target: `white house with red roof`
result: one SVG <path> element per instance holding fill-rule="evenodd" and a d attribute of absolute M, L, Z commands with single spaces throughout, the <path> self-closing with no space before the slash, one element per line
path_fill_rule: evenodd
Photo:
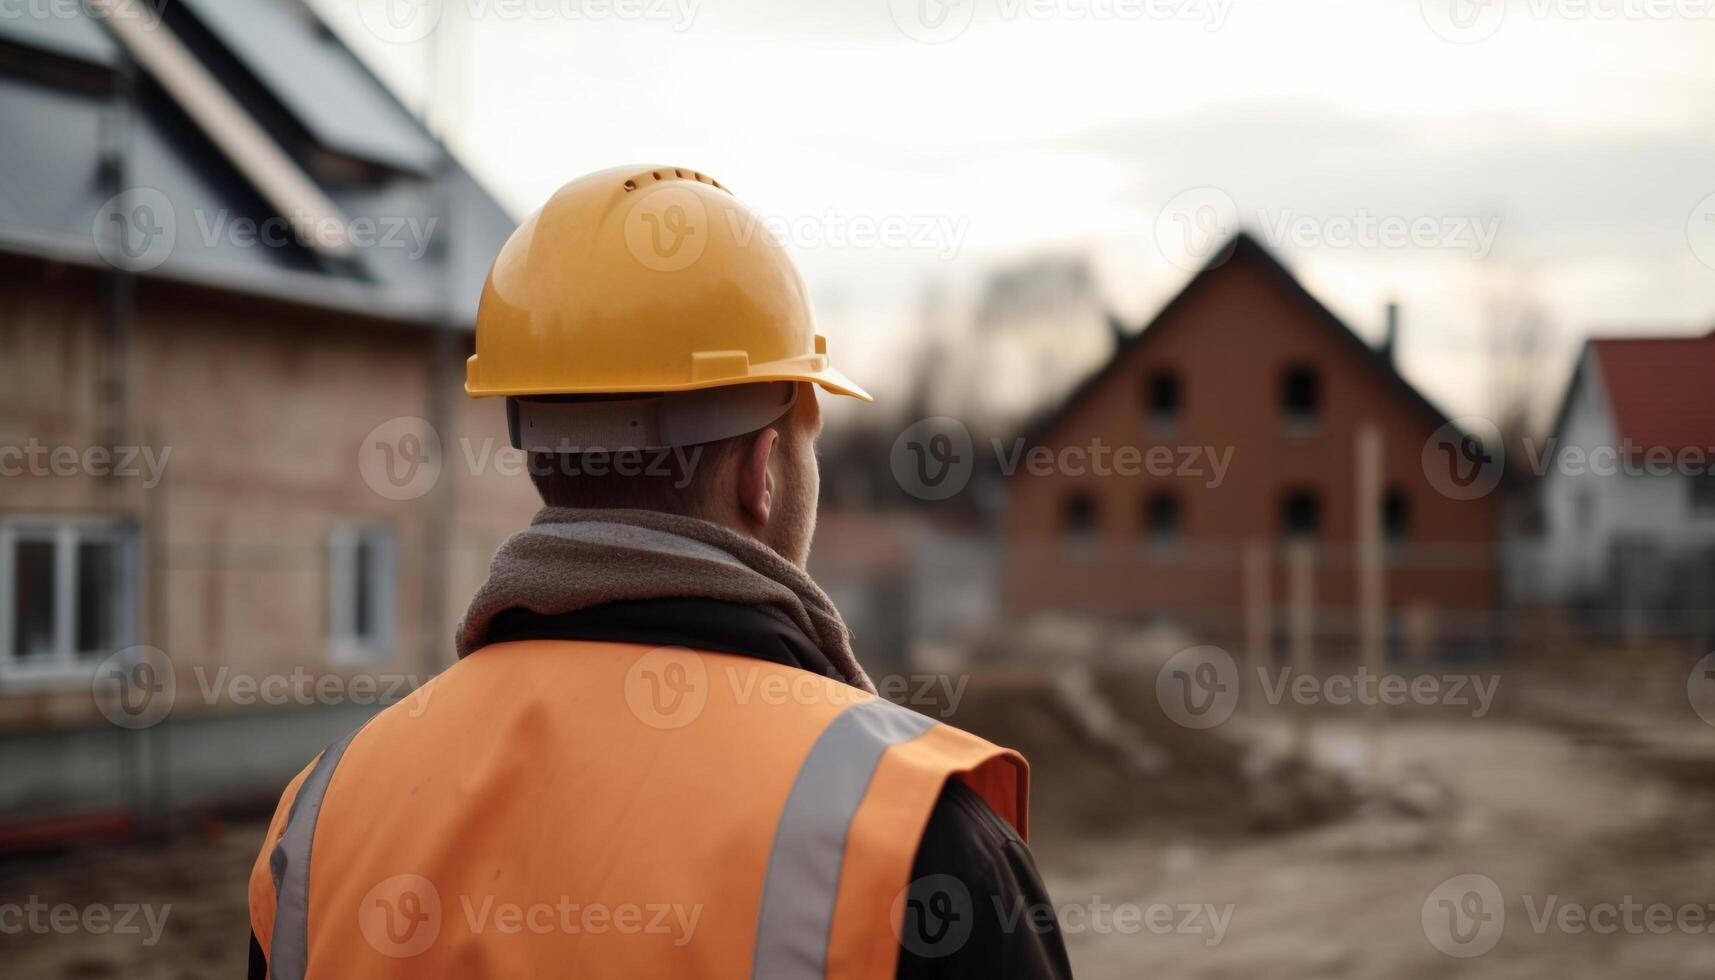
<path fill-rule="evenodd" d="M 1534 599 L 1565 602 L 1616 612 L 1618 627 L 1681 634 L 1704 641 L 1715 632 L 1715 331 L 1702 336 L 1590 339 L 1580 357 L 1549 440 L 1522 461 L 1539 476 L 1542 534 L 1528 573 L 1514 577 Z"/>

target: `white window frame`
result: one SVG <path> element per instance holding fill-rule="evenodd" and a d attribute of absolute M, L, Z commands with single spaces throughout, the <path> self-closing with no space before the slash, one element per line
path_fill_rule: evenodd
<path fill-rule="evenodd" d="M 396 535 L 392 524 L 345 520 L 330 528 L 327 553 L 328 609 L 327 627 L 329 659 L 336 664 L 371 665 L 390 662 L 396 652 L 398 629 L 398 565 Z M 377 632 L 370 638 L 356 633 L 356 575 L 368 574 L 371 600 L 376 610 Z M 362 570 L 356 567 L 359 543 L 366 540 L 372 545 L 374 567 Z"/>
<path fill-rule="evenodd" d="M 86 682 L 105 658 L 137 642 L 140 583 L 140 536 L 135 524 L 121 518 L 90 516 L 33 515 L 0 517 L 0 683 L 11 686 L 36 682 Z M 54 652 L 49 660 L 22 664 L 14 647 L 16 584 L 16 547 L 21 541 L 52 541 L 54 545 Z M 115 633 L 112 649 L 75 650 L 77 614 L 78 544 L 86 542 L 106 542 L 116 546 L 119 564 L 116 586 Z"/>

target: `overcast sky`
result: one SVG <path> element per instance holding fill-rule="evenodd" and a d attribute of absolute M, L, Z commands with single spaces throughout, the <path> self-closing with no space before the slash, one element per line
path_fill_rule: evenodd
<path fill-rule="evenodd" d="M 1485 354 L 1494 305 L 1540 305 L 1555 333 L 1543 363 L 1545 393 L 1557 395 L 1578 343 L 1588 333 L 1699 333 L 1715 327 L 1715 0 L 716 0 L 311 0 L 344 38 L 441 131 L 463 161 L 520 217 L 572 176 L 624 162 L 688 166 L 712 174 L 787 233 L 836 350 L 874 390 L 891 391 L 889 364 L 911 348 L 916 298 L 931 281 L 968 293 L 993 266 L 1044 251 L 1088 253 L 1116 312 L 1139 324 L 1189 278 L 1198 235 L 1240 224 L 1261 238 L 1338 314 L 1373 339 L 1387 298 L 1403 304 L 1403 370 L 1454 415 L 1491 409 Z M 867 229 L 902 238 L 891 245 L 860 239 Z"/>

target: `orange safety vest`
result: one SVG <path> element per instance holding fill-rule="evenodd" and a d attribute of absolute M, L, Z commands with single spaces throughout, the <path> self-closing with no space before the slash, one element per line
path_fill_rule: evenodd
<path fill-rule="evenodd" d="M 273 978 L 607 976 L 619 977 L 892 978 L 896 969 L 905 896 L 921 834 L 948 778 L 958 777 L 1025 836 L 1029 769 L 1020 755 L 829 678 L 749 657 L 634 644 L 555 640 L 496 643 L 471 655 L 319 756 L 285 791 L 249 879 L 251 922 Z"/>

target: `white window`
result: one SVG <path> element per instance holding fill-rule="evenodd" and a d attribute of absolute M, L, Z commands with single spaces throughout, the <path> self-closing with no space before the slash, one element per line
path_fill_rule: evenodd
<path fill-rule="evenodd" d="M 383 524 L 347 523 L 335 526 L 329 536 L 329 638 L 331 659 L 341 663 L 384 662 L 392 658 L 396 641 L 397 599 L 397 564 L 393 528 Z"/>
<path fill-rule="evenodd" d="M 131 523 L 106 517 L 0 517 L 0 678 L 10 681 L 63 677 L 84 677 L 107 656 L 135 643 L 138 601 L 137 532 Z"/>

